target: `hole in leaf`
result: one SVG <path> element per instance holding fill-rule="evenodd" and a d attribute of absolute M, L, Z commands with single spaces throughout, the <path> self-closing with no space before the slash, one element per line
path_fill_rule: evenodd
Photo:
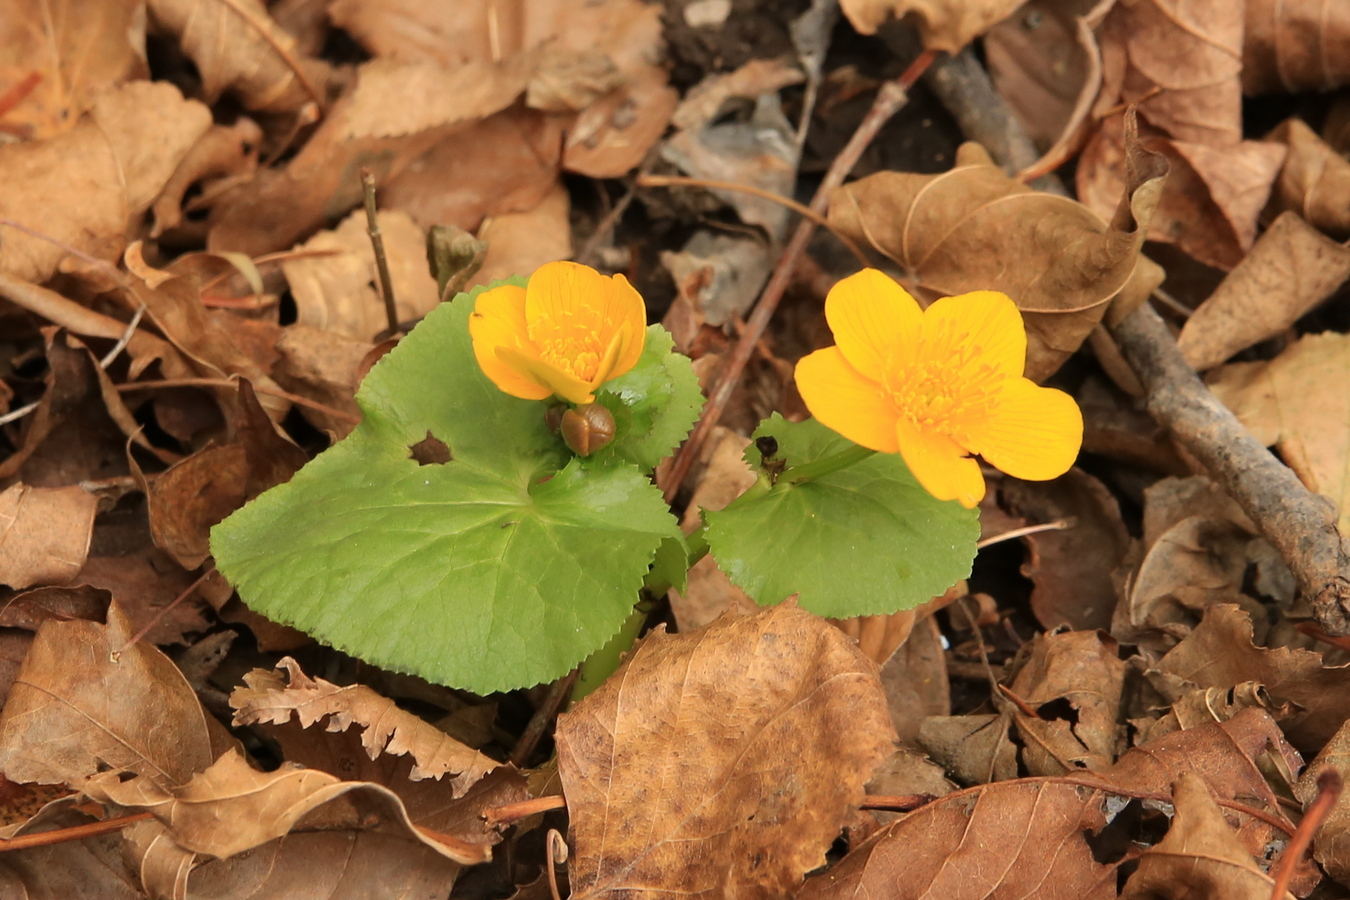
<path fill-rule="evenodd" d="M 414 460 L 420 465 L 443 465 L 454 459 L 451 450 L 444 442 L 433 436 L 431 432 L 427 431 L 426 437 L 422 440 L 409 446 L 410 458 Z"/>

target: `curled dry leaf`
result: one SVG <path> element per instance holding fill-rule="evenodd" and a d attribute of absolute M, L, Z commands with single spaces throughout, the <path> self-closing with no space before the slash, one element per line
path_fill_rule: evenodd
<path fill-rule="evenodd" d="M 566 188 L 559 182 L 536 207 L 529 211 L 499 215 L 486 224 L 480 236 L 489 245 L 483 264 L 464 289 L 513 276 L 531 273 L 545 263 L 571 258 L 573 253 L 569 215 L 571 202 Z"/>
<path fill-rule="evenodd" d="M 1338 153 L 1299 118 L 1292 117 L 1267 135 L 1267 139 L 1286 144 L 1289 152 L 1276 184 L 1272 203 L 1278 209 L 1297 212 L 1315 228 L 1340 238 L 1350 235 L 1350 162 Z"/>
<path fill-rule="evenodd" d="M 128 227 L 147 210 L 184 156 L 211 124 L 211 113 L 205 105 L 185 98 L 168 82 L 132 82 L 100 94 L 86 117 L 73 129 L 51 140 L 0 144 L 0 182 L 7 186 L 0 194 L 0 217 L 8 218 L 101 259 L 115 259 L 121 252 Z M 0 246 L 0 270 L 27 282 L 46 282 L 68 258 L 64 250 L 50 242 L 7 228 Z"/>
<path fill-rule="evenodd" d="M 116 833 L 0 854 L 0 897 L 40 900 L 97 896 L 101 900 L 142 900 L 144 895 L 121 859 L 120 837 Z M 95 818 L 74 808 L 72 804 L 59 801 L 48 805 L 21 826 L 4 828 L 0 833 L 7 838 L 90 824 Z"/>
<path fill-rule="evenodd" d="M 359 418 L 361 413 L 353 398 L 361 380 L 362 363 L 373 348 L 370 343 L 349 338 L 343 335 L 293 323 L 284 329 L 275 346 L 281 357 L 273 370 L 273 376 L 284 389 Z M 344 437 L 355 427 L 353 423 L 307 407 L 300 407 L 301 414 L 316 427 L 329 432 L 337 438 Z"/>
<path fill-rule="evenodd" d="M 1237 352 L 1291 328 L 1296 320 L 1332 295 L 1350 276 L 1350 249 L 1330 239 L 1293 212 L 1281 213 L 1237 266 L 1187 320 L 1176 343 L 1188 362 L 1199 372 L 1215 367 Z M 1346 182 L 1345 208 L 1350 209 L 1350 179 Z M 1350 163 L 1345 164 L 1350 177 Z"/>
<path fill-rule="evenodd" d="M 977 144 L 965 144 L 958 152 L 956 168 L 937 176 L 883 172 L 838 188 L 830 198 L 830 223 L 861 244 L 866 242 L 911 272 L 926 299 L 991 288 L 1008 294 L 1022 310 L 1028 331 L 1027 376 L 1040 382 L 1054 372 L 1083 342 L 1133 276 L 1165 175 L 1155 155 L 1135 148 L 1130 157 L 1130 176 L 1114 220 L 1109 226 L 1088 208 L 1067 198 L 1036 191 L 1006 176 Z"/>
<path fill-rule="evenodd" d="M 893 734 L 875 668 L 837 628 L 793 606 L 780 605 L 745 618 L 724 618 L 693 634 L 652 633 L 613 677 L 558 721 L 558 769 L 570 812 L 571 886 L 576 899 L 604 896 L 653 897 L 676 891 L 709 898 L 778 896 L 796 887 L 806 872 L 822 864 L 825 852 L 863 796 L 863 787 L 876 764 L 890 752 Z"/>
<path fill-rule="evenodd" d="M 88 553 L 98 501 L 96 497 L 76 485 L 60 488 L 39 488 L 16 483 L 0 494 L 0 583 L 18 590 L 37 584 L 65 584 L 72 580 L 83 566 Z"/>
<path fill-rule="evenodd" d="M 1143 852 L 1136 871 L 1126 883 L 1121 897 L 1127 900 L 1186 900 L 1197 897 L 1222 897 L 1226 900 L 1269 900 L 1274 881 L 1256 865 L 1251 854 L 1236 837 L 1201 776 L 1186 772 L 1173 787 L 1175 814 L 1164 840 Z"/>
<path fill-rule="evenodd" d="M 286 657 L 277 665 L 288 673 L 285 681 L 278 673 L 257 669 L 245 677 L 246 687 L 237 688 L 231 696 L 235 725 L 263 723 L 283 724 L 293 716 L 305 729 L 326 718 L 329 732 L 346 731 L 353 723 L 362 727 L 362 744 L 371 760 L 383 754 L 411 756 L 415 763 L 409 774 L 414 781 L 449 774 L 456 798 L 463 795 L 471 786 L 500 764 L 464 745 L 418 717 L 398 709 L 394 702 L 361 685 L 341 686 L 306 676 L 294 660 Z"/>
<path fill-rule="evenodd" d="M 75 127 L 99 91 L 146 72 L 144 19 L 138 16 L 140 0 L 112 0 L 91 5 L 72 0 L 10 0 L 0 21 L 0 97 L 21 86 L 34 75 L 39 79 L 17 104 L 3 113 L 5 124 L 29 139 L 46 139 Z"/>
<path fill-rule="evenodd" d="M 0 771 L 14 782 L 63 783 L 78 790 L 90 776 L 104 769 L 134 772 L 161 786 L 179 786 L 210 765 L 223 730 L 204 712 L 193 691 L 175 665 L 157 649 L 143 641 L 123 650 L 133 635 L 119 606 L 109 607 L 107 626 L 83 620 L 49 621 L 41 627 L 0 716 Z"/>
<path fill-rule="evenodd" d="M 888 653 L 881 669 L 881 680 L 892 722 L 899 738 L 905 745 L 914 746 L 923 720 L 930 716 L 945 716 L 951 713 L 951 693 L 941 633 L 931 609 L 920 618 L 914 614 L 936 605 L 932 601 L 924 606 L 899 614 L 905 616 L 909 625 L 902 644 Z M 912 793 L 908 791 L 881 790 L 877 793 Z"/>
<path fill-rule="evenodd" d="M 388 328 L 387 316 L 381 295 L 375 286 L 379 278 L 364 210 L 355 210 L 336 229 L 320 232 L 298 248 L 302 254 L 281 263 L 296 303 L 298 324 L 366 341 Z M 399 323 L 420 319 L 437 305 L 439 298 L 436 283 L 427 269 L 424 233 L 405 212 L 384 210 L 377 215 L 391 277 Z"/>
<path fill-rule="evenodd" d="M 208 178 L 251 175 L 256 168 L 263 133 L 259 125 L 246 117 L 241 117 L 232 125 L 214 125 L 196 142 L 177 167 L 152 206 L 154 221 L 149 237 L 158 238 L 163 232 L 179 225 L 183 218 L 182 202 L 191 185 Z M 185 261 L 183 256 L 174 263 Z"/>
<path fill-rule="evenodd" d="M 1350 335 L 1328 332 L 1305 335 L 1269 362 L 1231 364 L 1218 370 L 1211 379 L 1211 390 L 1265 446 L 1276 445 L 1282 457 L 1309 489 L 1328 498 L 1339 511 L 1339 528 L 1342 534 L 1350 534 L 1350 393 L 1344 389 L 1350 382 Z"/>
<path fill-rule="evenodd" d="M 1350 22 L 1336 0 L 1247 0 L 1243 49 L 1242 86 L 1247 94 L 1325 92 L 1350 83 Z"/>
<path fill-rule="evenodd" d="M 841 0 L 840 7 L 855 29 L 863 34 L 874 34 L 890 17 L 901 18 L 911 14 L 917 19 L 924 46 L 928 49 L 956 53 L 995 24 L 1011 15 L 1021 4 L 1018 0 Z"/>
<path fill-rule="evenodd" d="M 1350 799 L 1343 790 L 1331 811 L 1315 835 L 1313 843 L 1313 855 L 1331 877 L 1343 885 L 1350 883 Z M 1306 809 L 1319 794 L 1318 780 L 1327 770 L 1333 770 L 1341 776 L 1343 782 L 1350 780 L 1350 721 L 1346 721 L 1299 778 L 1295 793 Z"/>

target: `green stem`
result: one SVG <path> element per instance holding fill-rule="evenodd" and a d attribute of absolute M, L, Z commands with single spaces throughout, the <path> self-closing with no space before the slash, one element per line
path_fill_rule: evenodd
<path fill-rule="evenodd" d="M 816 479 L 860 462 L 874 455 L 876 451 L 857 445 L 812 462 L 788 468 L 777 479 L 777 484 L 795 484 Z"/>
<path fill-rule="evenodd" d="M 602 685 L 619 667 L 625 653 L 630 652 L 649 613 L 648 603 L 640 602 L 614 636 L 602 647 L 581 663 L 579 677 L 572 691 L 571 702 L 576 703 Z"/>

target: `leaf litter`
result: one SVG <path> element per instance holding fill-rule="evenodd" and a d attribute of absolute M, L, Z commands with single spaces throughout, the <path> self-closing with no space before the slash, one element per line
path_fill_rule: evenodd
<path fill-rule="evenodd" d="M 1187 450 L 1207 435 L 1171 430 L 1116 328 L 1137 309 L 1161 309 L 1184 357 L 1255 440 L 1273 449 L 1347 534 L 1346 334 L 1350 179 L 1335 90 L 1347 84 L 1345 26 L 1316 3 L 842 1 L 836 26 L 830 3 L 530 0 L 519 4 L 260 0 L 19 0 L 0 25 L 0 721 L 0 795 L 6 807 L 0 893 L 36 897 L 546 896 L 552 875 L 580 896 L 1018 897 L 1209 897 L 1339 896 L 1350 887 L 1348 800 L 1328 794 L 1326 771 L 1348 778 L 1347 642 L 1298 590 L 1300 560 L 1282 557 L 1244 487 Z M 689 478 L 665 489 L 695 543 L 701 510 L 721 512 L 755 482 L 755 422 L 777 412 L 785 429 L 808 415 L 790 379 L 794 360 L 829 343 L 821 300 L 857 264 L 840 235 L 923 299 L 988 287 L 1012 295 L 1029 323 L 1028 374 L 1074 394 L 1098 430 L 1074 470 L 1050 484 L 994 478 L 980 517 L 985 545 L 969 578 L 914 611 L 831 622 L 789 603 L 761 609 L 709 555 L 651 612 L 649 632 L 610 681 L 570 708 L 547 687 L 478 696 L 359 661 L 246 607 L 213 567 L 210 529 L 362 422 L 355 393 L 377 358 L 442 302 L 425 244 L 432 226 L 456 226 L 488 244 L 467 289 L 569 257 L 630 276 L 709 392 L 750 327 L 742 318 L 775 274 L 794 213 L 774 195 L 802 195 L 859 125 L 871 96 L 925 50 L 953 52 L 982 40 L 988 84 L 945 82 L 970 55 L 920 60 L 930 72 L 821 209 L 835 233 L 811 243 Z M 360 168 L 373 170 L 396 315 L 390 322 L 361 203 Z M 475 422 L 435 416 L 414 436 L 446 447 L 430 466 L 474 457 Z M 973 111 L 1009 123 L 1029 168 L 978 131 Z M 418 652 L 439 654 L 438 633 L 466 626 L 427 618 Z M 1030 187 L 1051 170 L 1073 182 L 1069 197 Z M 465 389 L 454 372 L 423 387 L 428 399 Z M 767 554 L 784 541 L 772 517 L 756 532 Z"/>

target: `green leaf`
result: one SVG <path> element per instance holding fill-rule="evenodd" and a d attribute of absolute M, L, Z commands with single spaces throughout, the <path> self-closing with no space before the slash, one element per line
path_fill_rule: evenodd
<path fill-rule="evenodd" d="M 778 484 L 766 493 L 745 496 L 721 512 L 708 513 L 706 537 L 717 565 L 758 603 L 768 606 L 798 592 L 801 607 L 821 615 L 838 618 L 889 613 L 914 607 L 939 594 L 970 573 L 979 534 L 978 511 L 935 499 L 916 482 L 898 454 L 878 454 L 849 467 L 801 484 Z M 813 420 L 793 424 L 776 414 L 758 428 L 754 437 L 771 436 L 778 441 L 777 457 L 796 467 L 851 448 L 851 443 Z M 746 456 L 759 456 L 752 443 Z"/>
<path fill-rule="evenodd" d="M 697 420 L 704 399 L 690 359 L 673 351 L 673 338 L 661 325 L 654 324 L 648 327 L 644 351 L 635 367 L 620 377 L 606 383 L 597 394 L 597 401 L 614 413 L 616 422 L 615 442 L 594 456 L 604 459 L 615 458 L 632 461 L 645 470 L 651 470 L 685 438 Z"/>
<path fill-rule="evenodd" d="M 651 570 L 647 573 L 644 584 L 650 594 L 657 597 L 662 596 L 672 587 L 683 592 L 687 586 L 687 578 L 690 565 L 689 549 L 684 538 L 672 538 L 664 539 L 656 553 Z"/>
<path fill-rule="evenodd" d="M 631 611 L 646 573 L 662 541 L 679 538 L 678 526 L 650 479 L 630 463 L 573 458 L 544 424 L 545 404 L 506 396 L 482 375 L 473 357 L 467 324 L 474 294 L 440 305 L 369 373 L 357 397 L 365 418 L 350 436 L 304 467 L 290 482 L 266 492 L 212 530 L 215 561 L 250 608 L 372 663 L 482 693 L 534 684 L 563 675 L 618 631 Z M 408 449 L 429 433 L 449 446 L 453 459 L 442 465 L 418 465 Z"/>

